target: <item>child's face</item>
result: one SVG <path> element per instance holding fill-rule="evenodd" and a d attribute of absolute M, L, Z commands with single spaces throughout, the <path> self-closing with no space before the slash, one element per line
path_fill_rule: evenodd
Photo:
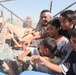
<path fill-rule="evenodd" d="M 57 35 L 60 28 L 58 27 L 57 29 L 56 27 L 49 24 L 47 26 L 47 30 L 51 38 L 52 37 L 53 37 Z"/>
<path fill-rule="evenodd" d="M 75 52 L 76 50 L 76 37 L 71 37 L 70 42 L 71 45 Z"/>
<path fill-rule="evenodd" d="M 67 18 L 63 17 L 61 17 L 61 28 L 64 30 L 66 30 L 70 28 L 72 24 L 72 22 L 69 22 Z"/>
<path fill-rule="evenodd" d="M 50 53 L 47 49 L 48 48 L 45 48 L 43 44 L 40 44 L 40 48 L 39 46 L 40 49 L 39 50 L 41 54 L 42 55 L 49 56 L 49 52 Z"/>

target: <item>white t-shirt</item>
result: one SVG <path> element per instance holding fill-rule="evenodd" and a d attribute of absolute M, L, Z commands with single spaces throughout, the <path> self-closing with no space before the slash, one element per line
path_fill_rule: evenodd
<path fill-rule="evenodd" d="M 60 39 L 57 43 L 57 49 L 60 50 L 60 49 L 65 47 L 67 44 L 69 40 L 64 36 L 60 36 L 62 37 L 58 39 Z"/>

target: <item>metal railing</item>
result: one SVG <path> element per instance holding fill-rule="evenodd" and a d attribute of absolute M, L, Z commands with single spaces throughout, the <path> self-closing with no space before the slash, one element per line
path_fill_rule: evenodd
<path fill-rule="evenodd" d="M 75 2 L 65 8 L 61 11 L 54 15 L 53 17 L 55 17 L 67 9 L 76 4 L 76 0 Z"/>
<path fill-rule="evenodd" d="M 11 13 L 11 24 L 12 22 L 12 15 L 16 16 L 16 17 L 26 24 L 33 29 L 35 29 L 30 25 L 28 25 L 30 24 L 26 22 L 17 15 L 10 10 L 0 3 L 0 5 Z"/>
<path fill-rule="evenodd" d="M 12 15 L 16 16 L 16 17 L 26 24 L 34 30 L 34 28 L 30 25 L 28 25 L 30 24 L 26 22 L 17 15 L 10 10 L 6 7 L 0 3 L 0 5 L 11 13 L 11 24 L 12 22 Z M 76 0 L 75 2 L 65 8 L 61 11 L 54 15 L 53 17 L 55 17 L 60 14 L 60 13 L 64 11 L 75 4 L 76 4 Z M 52 9 L 52 1 L 51 3 L 50 12 Z"/>

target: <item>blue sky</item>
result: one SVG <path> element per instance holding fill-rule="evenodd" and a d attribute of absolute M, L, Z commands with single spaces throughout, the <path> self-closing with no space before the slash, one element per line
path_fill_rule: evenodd
<path fill-rule="evenodd" d="M 2 4 L 15 13 L 24 20 L 26 17 L 27 16 L 31 16 L 32 19 L 34 23 L 35 20 L 37 22 L 39 19 L 40 12 L 44 9 L 50 9 L 50 4 L 51 0 L 14 0 L 16 1 L 11 1 L 2 3 Z M 67 6 L 71 4 L 76 1 L 76 0 L 52 0 L 52 14 L 51 12 L 52 16 L 54 15 L 65 8 Z M 4 16 L 10 17 L 10 12 L 9 14 L 6 10 L 5 12 L 5 9 L 0 6 L 0 9 L 4 11 Z M 70 8 L 69 9 L 75 10 L 76 8 L 76 4 Z"/>

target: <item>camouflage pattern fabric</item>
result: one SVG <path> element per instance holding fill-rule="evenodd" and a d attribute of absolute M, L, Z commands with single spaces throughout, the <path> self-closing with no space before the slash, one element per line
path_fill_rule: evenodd
<path fill-rule="evenodd" d="M 0 43 L 0 60 L 9 59 L 14 61 L 15 59 L 16 61 L 15 57 L 16 57 L 23 53 L 23 51 L 19 50 L 12 50 L 11 47 L 10 48 L 8 44 L 6 44 Z"/>

